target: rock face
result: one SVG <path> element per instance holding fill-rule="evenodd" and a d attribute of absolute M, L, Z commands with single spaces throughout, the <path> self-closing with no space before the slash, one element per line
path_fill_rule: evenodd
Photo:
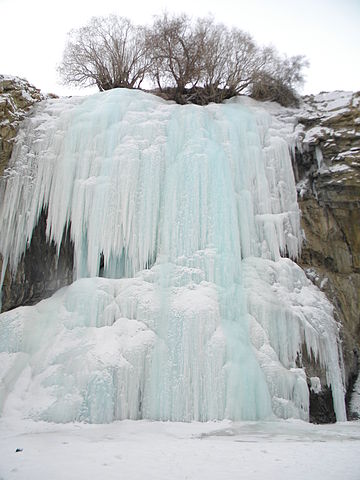
<path fill-rule="evenodd" d="M 19 306 L 32 305 L 45 298 L 49 297 L 59 289 L 64 286 L 69 285 L 73 279 L 73 246 L 68 235 L 64 236 L 58 257 L 55 244 L 46 242 L 46 213 L 42 212 L 37 226 L 34 231 L 31 243 L 25 254 L 22 258 L 17 269 L 16 274 L 13 278 L 7 268 L 2 291 L 2 311 L 6 311 Z"/>
<path fill-rule="evenodd" d="M 44 211 L 41 216 L 37 227 L 34 232 L 31 244 L 19 265 L 15 276 L 13 279 L 8 269 L 6 272 L 2 292 L 2 311 L 6 311 L 21 305 L 31 305 L 51 295 L 62 286 L 67 285 L 72 282 L 73 251 L 69 236 L 65 237 L 61 249 L 59 259 L 57 258 L 55 245 L 47 243 L 45 234 L 46 224 L 46 217 Z M 45 98 L 38 89 L 31 85 L 26 80 L 15 77 L 0 75 L 0 176 L 3 175 L 10 159 L 13 146 L 20 123 L 31 111 L 32 106 Z M 0 272 L 2 267 L 2 259 L 0 255 Z"/>
<path fill-rule="evenodd" d="M 10 158 L 16 134 L 21 121 L 33 105 L 44 98 L 40 91 L 33 86 L 29 84 L 26 80 L 15 77 L 0 75 L 0 175 L 2 175 L 7 165 Z"/>
<path fill-rule="evenodd" d="M 299 124 L 297 128 L 300 133 L 301 144 L 296 156 L 295 171 L 298 183 L 299 203 L 302 213 L 302 226 L 306 235 L 300 262 L 310 279 L 324 291 L 334 306 L 335 314 L 341 325 L 341 334 L 348 394 L 348 400 L 359 369 L 358 355 L 360 338 L 360 154 L 360 93 L 333 92 L 306 97 L 299 119 Z"/>

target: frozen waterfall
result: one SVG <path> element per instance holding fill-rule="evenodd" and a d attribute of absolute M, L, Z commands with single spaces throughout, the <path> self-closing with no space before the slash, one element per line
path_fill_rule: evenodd
<path fill-rule="evenodd" d="M 7 267 L 14 272 L 29 243 L 42 210 L 47 210 L 47 236 L 60 248 L 64 232 L 69 226 L 74 249 L 74 283 L 32 307 L 21 307 L 0 315 L 0 409 L 5 413 L 58 422 L 81 420 L 92 422 L 142 418 L 181 421 L 221 419 L 250 420 L 276 417 L 309 419 L 309 396 L 305 372 L 297 360 L 304 345 L 326 370 L 327 380 L 332 389 L 337 420 L 345 420 L 344 392 L 337 325 L 333 318 L 331 305 L 291 259 L 297 256 L 301 243 L 299 214 L 286 130 L 287 126 L 249 99 L 235 99 L 222 105 L 180 106 L 143 92 L 118 89 L 84 98 L 56 99 L 43 101 L 23 124 L 2 187 L 0 252 L 3 258 L 2 282 Z"/>

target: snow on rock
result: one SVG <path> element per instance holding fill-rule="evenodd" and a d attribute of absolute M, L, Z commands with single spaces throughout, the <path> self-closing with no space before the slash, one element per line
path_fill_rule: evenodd
<path fill-rule="evenodd" d="M 0 176 L 6 167 L 10 158 L 16 134 L 20 123 L 25 117 L 30 108 L 37 102 L 45 98 L 40 91 L 31 85 L 25 80 L 20 78 L 4 75 L 0 75 Z"/>
<path fill-rule="evenodd" d="M 29 107 L 38 101 L 45 98 L 38 89 L 31 85 L 24 79 L 17 77 L 5 75 L 0 75 L 0 107 L 2 111 L 5 105 L 7 105 L 9 118 L 0 117 L 0 127 L 14 120 L 22 120 Z"/>
<path fill-rule="evenodd" d="M 297 128 L 299 134 L 302 138 L 302 142 L 303 148 L 307 149 L 312 145 L 318 145 L 320 142 L 323 154 L 327 156 L 330 163 L 339 159 L 330 156 L 331 152 L 337 149 L 337 153 L 346 158 L 345 149 L 341 147 L 342 143 L 346 145 L 349 139 L 353 139 L 360 135 L 360 131 L 356 130 L 356 119 L 359 113 L 359 106 L 360 92 L 356 93 L 340 91 L 334 92 L 326 92 L 316 95 L 311 95 L 305 96 L 298 115 L 299 121 Z M 358 147 L 350 149 L 355 153 Z"/>
<path fill-rule="evenodd" d="M 333 91 L 331 92 L 325 92 L 315 95 L 309 95 L 304 97 L 304 102 L 301 109 L 302 110 L 301 115 L 302 118 L 312 119 L 321 117 L 323 120 L 331 118 L 338 115 L 341 115 L 349 111 L 352 106 L 357 106 L 357 97 L 354 97 L 354 93 L 349 91 Z"/>
<path fill-rule="evenodd" d="M 295 165 L 298 182 L 302 182 L 305 176 L 318 176 L 317 181 L 323 182 L 330 185 L 334 183 L 349 188 L 356 189 L 360 183 L 360 132 L 358 124 L 360 92 L 355 93 L 351 92 L 337 91 L 305 96 L 299 111 L 295 114 L 299 122 L 295 129 L 299 139 L 297 146 L 302 155 L 303 166 Z M 301 198 L 305 193 L 302 183 L 300 183 L 297 190 L 302 192 Z M 308 157 L 316 158 L 317 162 L 311 162 Z M 302 168 L 306 171 L 301 172 Z"/>

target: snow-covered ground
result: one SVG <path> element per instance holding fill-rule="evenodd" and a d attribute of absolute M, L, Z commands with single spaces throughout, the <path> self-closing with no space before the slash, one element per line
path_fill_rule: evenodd
<path fill-rule="evenodd" d="M 234 423 L 230 422 L 184 423 L 137 421 L 123 421 L 105 425 L 83 424 L 79 423 L 61 424 L 3 419 L 0 422 L 0 480 L 14 479 L 19 480 L 110 480 L 114 479 L 135 480 L 186 480 L 233 480 L 237 479 L 256 480 L 275 479 L 298 480 L 358 480 L 360 476 L 360 421 L 321 426 L 309 424 L 301 421 L 254 422 Z"/>

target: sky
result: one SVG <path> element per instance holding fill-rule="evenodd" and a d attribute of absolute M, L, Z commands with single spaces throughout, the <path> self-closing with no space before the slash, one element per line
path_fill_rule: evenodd
<path fill-rule="evenodd" d="M 298 54 L 305 55 L 310 62 L 310 66 L 305 72 L 306 82 L 301 92 L 305 94 L 336 90 L 360 90 L 360 0 L 184 0 L 178 1 L 150 0 L 30 0 L 0 0 L 0 74 L 21 76 L 44 92 L 62 95 L 90 94 L 96 89 L 79 89 L 62 85 L 56 69 L 61 60 L 69 30 L 85 25 L 92 16 L 104 16 L 112 13 L 130 18 L 135 24 L 151 23 L 153 16 L 165 11 L 179 13 L 184 12 L 194 17 L 212 14 L 215 20 L 241 29 L 251 34 L 258 45 L 273 45 L 280 52 L 289 56 Z"/>

